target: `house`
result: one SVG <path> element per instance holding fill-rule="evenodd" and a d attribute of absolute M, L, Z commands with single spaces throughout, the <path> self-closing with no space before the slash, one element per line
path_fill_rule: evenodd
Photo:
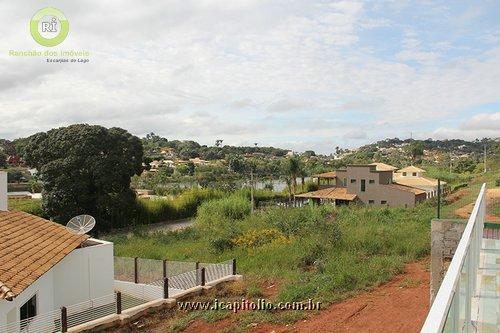
<path fill-rule="evenodd" d="M 399 184 L 393 183 L 393 167 L 386 165 L 369 164 L 367 165 L 349 165 L 344 169 L 337 170 L 333 172 L 315 175 L 318 178 L 319 190 L 294 196 L 300 200 L 312 200 L 318 202 L 330 202 L 335 205 L 352 202 L 357 202 L 369 205 L 399 207 L 414 207 L 417 203 L 426 199 L 426 192 L 416 188 Z"/>
<path fill-rule="evenodd" d="M 426 171 L 420 168 L 413 166 L 409 166 L 396 171 L 394 174 L 394 182 L 401 185 L 414 187 L 422 190 L 426 192 L 427 198 L 431 198 L 437 196 L 438 186 L 438 180 L 436 179 L 426 177 L 423 175 Z M 445 186 L 447 182 L 441 181 L 441 186 Z"/>
<path fill-rule="evenodd" d="M 113 243 L 91 238 L 87 235 L 74 233 L 61 225 L 24 212 L 8 210 L 7 197 L 7 176 L 5 172 L 0 172 L 0 328 L 8 326 L 16 332 L 22 329 L 27 319 L 32 318 L 29 325 L 36 324 L 43 331 L 49 331 L 54 324 L 54 321 L 42 321 L 38 317 L 66 306 L 113 294 L 114 284 Z"/>
<path fill-rule="evenodd" d="M 176 154 L 176 152 L 175 148 L 165 147 L 164 147 L 160 149 L 160 154 L 164 155 L 166 157 L 170 158 L 174 158 Z"/>
<path fill-rule="evenodd" d="M 194 158 L 190 158 L 189 161 L 190 162 L 191 162 L 196 165 L 208 165 L 209 163 L 208 161 L 201 159 L 198 157 Z"/>

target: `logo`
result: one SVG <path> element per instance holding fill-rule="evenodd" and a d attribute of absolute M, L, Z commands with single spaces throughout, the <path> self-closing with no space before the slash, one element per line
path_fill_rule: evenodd
<path fill-rule="evenodd" d="M 48 47 L 53 47 L 63 42 L 67 37 L 69 30 L 69 23 L 68 21 L 62 12 L 55 8 L 47 7 L 36 12 L 30 22 L 30 31 L 33 38 L 40 45 Z"/>

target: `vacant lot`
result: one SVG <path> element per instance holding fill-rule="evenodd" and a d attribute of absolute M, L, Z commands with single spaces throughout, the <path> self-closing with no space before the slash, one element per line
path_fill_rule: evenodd
<path fill-rule="evenodd" d="M 117 236 L 109 238 L 115 243 L 115 253 L 119 256 L 135 256 L 159 259 L 167 258 L 173 260 L 195 260 L 203 262 L 214 262 L 237 258 L 238 272 L 245 275 L 245 284 L 236 296 L 251 299 L 263 297 L 277 301 L 304 301 L 310 298 L 322 302 L 324 306 L 339 301 L 390 280 L 397 274 L 403 272 L 406 264 L 426 256 L 429 252 L 429 222 L 436 209 L 425 204 L 410 210 L 400 209 L 351 207 L 340 207 L 336 209 L 327 206 L 290 209 L 275 208 L 250 214 L 250 205 L 246 197 L 236 196 L 206 202 L 199 208 L 194 227 L 179 232 L 147 234 L 137 233 L 131 237 Z M 303 312 L 283 311 L 279 312 L 250 312 L 239 315 L 235 326 L 244 327 L 249 323 L 292 323 L 309 315 Z M 210 320 L 225 318 L 218 314 L 207 317 L 206 313 L 191 313 L 180 313 L 171 323 L 172 330 L 181 330 L 199 318 Z"/>

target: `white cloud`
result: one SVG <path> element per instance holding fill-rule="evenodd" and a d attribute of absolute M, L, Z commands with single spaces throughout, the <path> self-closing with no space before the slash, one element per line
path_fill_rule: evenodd
<path fill-rule="evenodd" d="M 244 142 L 267 142 L 290 148 L 305 147 L 308 141 L 317 150 L 333 146 L 322 142 L 334 142 L 339 145 L 414 131 L 432 132 L 437 126 L 436 135 L 460 135 L 473 131 L 464 128 L 450 129 L 440 122 L 462 112 L 486 104 L 499 102 L 500 48 L 494 44 L 469 55 L 445 59 L 444 52 L 456 47 L 454 37 L 430 43 L 425 40 L 425 27 L 409 26 L 404 17 L 401 22 L 372 13 L 370 4 L 357 1 L 324 2 L 298 1 L 199 1 L 191 0 L 151 1 L 54 1 L 52 5 L 62 10 L 70 20 L 70 35 L 61 48 L 90 49 L 92 63 L 81 65 L 55 65 L 44 63 L 42 59 L 19 59 L 6 56 L 9 49 L 37 49 L 26 28 L 26 22 L 40 6 L 38 1 L 0 2 L 0 17 L 6 30 L 0 37 L 0 137 L 14 138 L 74 122 L 99 123 L 108 126 L 121 126 L 139 135 L 154 131 L 170 138 L 192 139 L 207 143 L 221 137 L 229 144 Z M 382 27 L 400 31 L 403 37 L 394 51 L 393 40 L 381 40 L 376 43 L 393 51 L 387 56 L 367 52 L 363 32 L 368 28 L 371 33 Z M 499 30 L 494 27 L 487 27 L 485 36 Z M 440 16 L 447 10 L 440 7 Z"/>
<path fill-rule="evenodd" d="M 468 140 L 480 139 L 485 137 L 494 138 L 500 138 L 500 111 L 495 113 L 486 113 L 478 114 L 465 121 L 458 126 L 458 128 L 440 127 L 432 133 L 432 136 L 442 139 L 447 139 L 460 138 Z"/>

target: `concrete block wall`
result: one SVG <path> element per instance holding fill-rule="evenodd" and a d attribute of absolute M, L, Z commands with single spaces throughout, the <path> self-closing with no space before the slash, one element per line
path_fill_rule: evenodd
<path fill-rule="evenodd" d="M 433 219 L 431 222 L 431 279 L 430 294 L 431 304 L 440 286 L 449 264 L 453 256 L 465 228 L 467 220 L 457 219 Z"/>

